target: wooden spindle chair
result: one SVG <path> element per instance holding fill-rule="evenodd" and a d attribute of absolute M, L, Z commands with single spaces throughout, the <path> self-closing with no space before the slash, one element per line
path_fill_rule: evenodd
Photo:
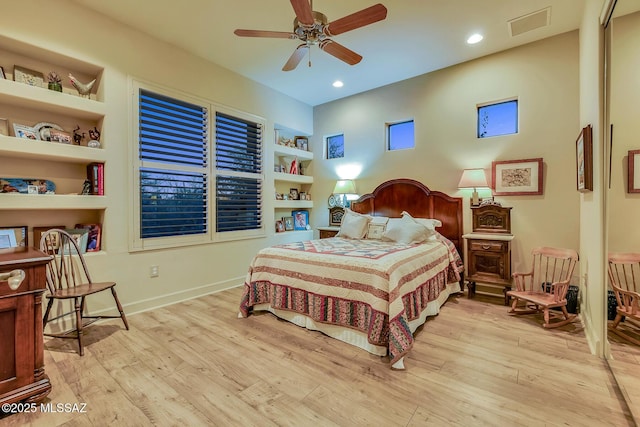
<path fill-rule="evenodd" d="M 84 355 L 83 340 L 84 327 L 98 320 L 109 318 L 121 318 L 126 329 L 130 329 L 126 317 L 115 290 L 116 282 L 93 282 L 91 278 L 84 258 L 78 244 L 72 235 L 61 229 L 51 229 L 42 234 L 40 242 L 40 250 L 53 257 L 47 266 L 46 274 L 48 293 L 48 302 L 43 321 L 43 328 L 50 321 L 59 319 L 75 313 L 74 328 L 63 333 L 44 333 L 45 336 L 78 340 L 80 356 Z M 85 315 L 86 309 L 85 297 L 110 289 L 120 315 L 107 315 L 95 316 Z M 62 301 L 62 306 L 66 309 L 69 300 L 73 303 L 73 310 L 59 315 L 54 318 L 49 318 L 54 301 Z"/>
<path fill-rule="evenodd" d="M 636 334 L 632 327 L 639 327 L 640 317 L 640 253 L 610 253 L 608 256 L 608 272 L 609 280 L 615 296 L 617 305 L 616 310 L 616 317 L 608 329 L 613 333 L 637 345 L 640 345 L 640 327 Z M 629 329 L 629 333 L 619 328 L 621 322 L 624 316 L 625 320 L 625 330 Z M 627 326 L 631 323 L 631 327 Z"/>
<path fill-rule="evenodd" d="M 513 273 L 515 289 L 507 292 L 507 297 L 513 298 L 509 313 L 520 315 L 524 314 L 543 313 L 544 320 L 543 327 L 548 328 L 553 328 L 565 325 L 572 321 L 577 316 L 568 313 L 566 296 L 573 273 L 579 257 L 576 250 L 545 247 L 540 247 L 532 249 L 533 263 L 531 271 L 527 273 Z M 553 320 L 551 308 L 560 308 L 562 317 L 560 320 Z M 524 307 L 519 306 L 524 301 Z"/>

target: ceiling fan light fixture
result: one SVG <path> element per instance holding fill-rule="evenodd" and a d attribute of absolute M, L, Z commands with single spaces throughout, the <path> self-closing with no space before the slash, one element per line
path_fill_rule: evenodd
<path fill-rule="evenodd" d="M 481 34 L 477 33 L 474 33 L 476 34 L 472 34 L 467 40 L 467 43 L 470 44 L 474 44 L 478 43 L 483 40 L 483 36 Z"/>
<path fill-rule="evenodd" d="M 344 84 L 341 80 L 337 80 L 333 82 L 332 86 L 336 88 L 339 88 L 344 86 Z"/>

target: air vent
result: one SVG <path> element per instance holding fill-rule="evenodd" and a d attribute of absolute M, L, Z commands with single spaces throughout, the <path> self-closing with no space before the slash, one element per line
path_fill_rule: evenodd
<path fill-rule="evenodd" d="M 549 7 L 544 9 L 516 18 L 508 22 L 509 31 L 512 37 L 540 28 L 550 25 L 550 17 L 551 7 Z"/>

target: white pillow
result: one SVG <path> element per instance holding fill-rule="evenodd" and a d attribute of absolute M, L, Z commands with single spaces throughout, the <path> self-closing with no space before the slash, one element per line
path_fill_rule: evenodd
<path fill-rule="evenodd" d="M 407 244 L 420 243 L 425 241 L 433 234 L 425 226 L 415 221 L 409 216 L 404 216 L 396 221 L 392 218 L 388 223 L 382 240 L 391 241 L 403 244 Z"/>
<path fill-rule="evenodd" d="M 368 230 L 368 225 L 372 217 L 368 215 L 364 215 L 354 212 L 349 209 L 345 209 L 340 228 L 337 236 L 345 238 L 358 239 L 364 238 Z"/>
<path fill-rule="evenodd" d="M 408 218 L 426 227 L 429 231 L 429 240 L 435 240 L 435 236 L 436 232 L 435 227 L 439 227 L 442 226 L 442 222 L 436 219 L 419 218 L 415 218 L 411 216 L 408 212 L 404 211 L 403 210 L 402 215 L 403 218 Z"/>
<path fill-rule="evenodd" d="M 377 240 L 381 239 L 386 229 L 386 225 L 389 219 L 388 217 L 381 217 L 373 216 L 371 221 L 368 225 L 368 230 L 366 235 L 366 239 L 372 239 Z"/>

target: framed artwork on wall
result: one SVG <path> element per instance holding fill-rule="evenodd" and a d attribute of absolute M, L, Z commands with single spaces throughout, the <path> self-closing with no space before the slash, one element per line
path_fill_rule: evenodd
<path fill-rule="evenodd" d="M 593 191 L 593 159 L 592 136 L 592 130 L 591 125 L 588 125 L 582 129 L 576 141 L 576 166 L 577 190 L 581 192 Z"/>
<path fill-rule="evenodd" d="M 543 158 L 528 159 L 503 161 L 496 161 L 492 162 L 492 179 L 493 195 L 501 196 L 518 195 L 543 195 Z"/>
<path fill-rule="evenodd" d="M 640 149 L 636 150 L 632 150 L 628 151 L 628 180 L 627 193 L 640 193 Z"/>

